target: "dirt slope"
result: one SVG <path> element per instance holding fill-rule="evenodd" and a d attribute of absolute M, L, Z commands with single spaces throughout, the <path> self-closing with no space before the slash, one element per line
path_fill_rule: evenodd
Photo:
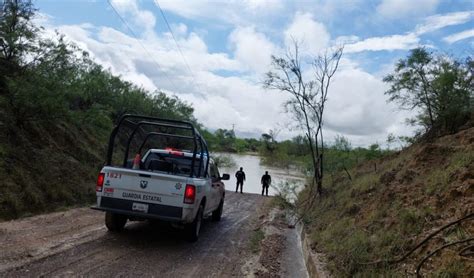
<path fill-rule="evenodd" d="M 100 138 L 96 131 L 88 130 L 83 130 L 74 125 L 59 122 L 47 129 L 33 125 L 27 129 L 16 129 L 4 130 L 0 128 L 0 221 L 57 210 L 64 207 L 87 204 L 93 202 L 95 193 L 93 183 L 102 164 L 105 150 L 105 137 Z"/>
<path fill-rule="evenodd" d="M 418 143 L 404 150 L 379 160 L 366 163 L 351 170 L 352 181 L 343 173 L 326 179 L 329 189 L 325 196 L 318 201 L 315 207 L 305 220 L 311 234 L 315 250 L 325 253 L 329 270 L 338 275 L 414 275 L 416 266 L 428 253 L 445 244 L 474 237 L 474 217 L 457 225 L 450 227 L 433 238 L 402 262 L 394 264 L 384 263 L 376 265 L 366 265 L 367 262 L 397 258 L 404 254 L 437 229 L 450 222 L 474 212 L 474 128 L 470 127 L 453 135 L 447 135 L 429 142 Z M 445 249 L 424 264 L 421 269 L 422 275 L 441 275 L 474 276 L 474 267 L 471 257 L 459 256 L 459 251 L 470 243 L 464 243 Z"/>

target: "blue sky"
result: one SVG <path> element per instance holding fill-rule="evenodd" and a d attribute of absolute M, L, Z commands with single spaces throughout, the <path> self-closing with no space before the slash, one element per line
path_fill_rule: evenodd
<path fill-rule="evenodd" d="M 457 57 L 472 56 L 474 48 L 474 1 L 434 0 L 389 0 L 373 1 L 351 0 L 285 1 L 275 0 L 211 1 L 164 1 L 140 0 L 82 1 L 36 0 L 35 4 L 41 15 L 37 21 L 46 28 L 45 34 L 53 36 L 53 30 L 57 30 L 69 39 L 90 52 L 96 61 L 125 79 L 150 90 L 163 90 L 171 95 L 176 95 L 194 105 L 196 117 L 208 128 L 230 128 L 234 123 L 239 134 L 256 137 L 270 129 L 280 130 L 280 139 L 289 138 L 299 132 L 291 127 L 289 116 L 284 113 L 282 105 L 288 97 L 282 93 L 264 90 L 260 83 L 264 73 L 270 69 L 270 54 L 281 55 L 288 46 L 290 37 L 298 39 L 309 58 L 332 46 L 346 44 L 341 66 L 331 87 L 325 122 L 329 139 L 338 134 L 346 136 L 356 145 L 365 145 L 375 142 L 383 143 L 388 134 L 407 135 L 414 130 L 403 123 L 414 112 L 398 111 L 394 105 L 387 103 L 384 93 L 389 86 L 381 81 L 398 59 L 405 57 L 411 48 L 425 46 L 436 52 L 446 52 Z M 179 51 L 163 19 L 159 6 L 165 15 L 181 50 Z M 112 9 L 112 5 L 139 38 L 134 36 Z"/>

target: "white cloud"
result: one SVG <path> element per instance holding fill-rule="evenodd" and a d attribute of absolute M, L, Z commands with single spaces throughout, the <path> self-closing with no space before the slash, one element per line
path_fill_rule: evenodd
<path fill-rule="evenodd" d="M 457 12 L 445 14 L 440 14 L 429 17 L 425 19 L 424 23 L 416 27 L 415 33 L 419 35 L 430 32 L 438 30 L 449 26 L 462 24 L 467 22 L 472 19 L 474 15 L 474 11 L 469 11 L 465 12 Z"/>
<path fill-rule="evenodd" d="M 325 19 L 330 19 L 337 16 L 341 16 L 355 11 L 359 9 L 363 9 L 365 0 L 317 0 L 308 4 L 308 1 L 295 1 L 297 6 L 299 10 L 303 10 L 308 12 L 312 12 L 313 14 L 317 14 L 318 19 L 324 18 Z"/>
<path fill-rule="evenodd" d="M 330 92 L 328 98 L 325 121 L 327 127 L 336 132 L 359 136 L 363 135 L 367 136 L 386 135 L 389 127 L 405 116 L 395 112 L 395 106 L 386 103 L 387 98 L 383 93 L 388 89 L 388 85 L 379 79 L 368 73 L 357 68 L 344 70 L 339 72 L 330 88 Z"/>
<path fill-rule="evenodd" d="M 377 7 L 377 13 L 384 17 L 396 19 L 404 18 L 414 16 L 426 15 L 431 13 L 435 11 L 440 1 L 438 0 L 383 0 Z"/>
<path fill-rule="evenodd" d="M 321 23 L 314 20 L 312 14 L 306 13 L 297 12 L 291 24 L 287 28 L 284 32 L 285 38 L 285 43 L 287 47 L 292 45 L 293 39 L 301 43 L 302 49 L 307 51 L 313 54 L 317 53 L 324 49 L 328 47 L 330 39 L 330 35 L 327 30 L 325 26 Z"/>
<path fill-rule="evenodd" d="M 430 32 L 450 26 L 462 24 L 468 22 L 473 17 L 474 12 L 455 12 L 457 13 L 440 14 L 432 16 L 426 18 L 422 24 L 417 25 L 413 31 L 408 33 L 377 37 L 373 37 L 369 38 L 349 44 L 346 44 L 345 49 L 345 53 L 350 53 L 366 51 L 379 51 L 384 50 L 388 51 L 397 50 L 408 50 L 417 47 L 420 43 L 420 36 Z M 460 34 L 460 36 L 466 36 L 466 32 L 465 34 Z"/>
<path fill-rule="evenodd" d="M 139 27 L 144 28 L 149 32 L 154 28 L 156 23 L 156 19 L 154 15 L 149 11 L 140 9 L 137 3 L 137 0 L 112 0 L 111 5 L 120 13 L 121 17 L 125 17 L 128 19 L 132 20 L 133 23 Z"/>
<path fill-rule="evenodd" d="M 171 27 L 174 32 L 176 36 L 181 36 L 187 34 L 188 30 L 188 28 L 185 24 L 181 23 L 177 24 L 171 24 Z"/>
<path fill-rule="evenodd" d="M 337 45 L 342 45 L 354 43 L 360 40 L 361 39 L 357 36 L 355 35 L 351 35 L 349 36 L 340 36 L 335 39 L 334 42 Z"/>
<path fill-rule="evenodd" d="M 458 41 L 473 37 L 474 37 L 474 29 L 469 29 L 471 30 L 467 30 L 457 33 L 445 37 L 442 39 L 450 44 L 454 43 Z"/>
<path fill-rule="evenodd" d="M 285 121 L 286 115 L 282 113 L 282 108 L 281 104 L 285 101 L 287 96 L 282 93 L 263 90 L 260 84 L 253 83 L 240 77 L 225 77 L 209 73 L 201 77 L 206 80 L 205 89 L 207 97 L 202 98 L 192 94 L 181 96 L 186 100 L 192 102 L 195 108 L 195 116 L 207 127 L 212 129 L 221 128 L 231 128 L 232 124 L 236 124 L 236 129 L 241 132 L 251 133 L 257 136 L 269 129 L 274 127 L 276 123 Z"/>
<path fill-rule="evenodd" d="M 253 81 L 262 78 L 261 72 L 268 69 L 269 57 L 261 54 L 277 51 L 284 46 L 276 45 L 265 34 L 253 27 L 236 27 L 227 39 L 234 52 L 233 58 L 223 52 L 211 52 L 202 37 L 192 31 L 183 23 L 172 25 L 176 37 L 187 60 L 195 75 L 195 83 L 186 67 L 169 33 L 159 34 L 152 30 L 145 36 L 139 38 L 141 44 L 133 37 L 113 28 L 87 24 L 73 25 L 47 26 L 47 32 L 51 32 L 55 28 L 88 51 L 97 62 L 123 78 L 149 90 L 159 88 L 170 94 L 174 94 L 191 103 L 195 109 L 195 117 L 208 128 L 230 128 L 234 123 L 239 133 L 258 135 L 278 126 L 287 126 L 289 116 L 283 113 L 282 105 L 288 96 L 283 93 L 263 90 L 261 85 Z M 341 62 L 341 67 L 330 89 L 326 118 L 326 129 L 327 141 L 337 134 L 347 135 L 356 145 L 365 145 L 385 138 L 388 131 L 406 132 L 401 120 L 406 114 L 392 112 L 392 106 L 386 104 L 384 93 L 387 85 L 378 78 L 360 69 L 357 64 L 345 56 Z M 278 34 L 286 39 L 292 34 L 297 38 L 303 38 L 310 48 L 306 50 L 315 52 L 330 45 L 330 36 L 324 25 L 318 22 L 308 13 L 297 13 L 289 26 Z M 279 138 L 284 139 L 296 135 L 296 131 L 282 130 Z M 403 41 L 398 44 L 403 46 L 411 40 L 394 37 L 390 43 L 396 43 L 397 39 Z M 360 42 L 357 37 L 338 38 L 335 40 Z M 263 9 L 260 3 L 249 4 L 249 10 Z M 380 48 L 388 47 L 383 42 L 371 41 Z M 231 72 L 234 76 L 223 75 L 220 71 Z M 149 50 L 143 51 L 142 44 Z M 243 71 L 243 67 L 252 71 Z"/>
<path fill-rule="evenodd" d="M 374 37 L 370 38 L 350 44 L 345 46 L 345 52 L 348 53 L 358 52 L 365 51 L 376 51 L 387 50 L 410 49 L 415 47 L 419 44 L 420 40 L 414 33 L 409 33 L 405 35 L 395 35 L 380 37 Z"/>
<path fill-rule="evenodd" d="M 244 25 L 262 20 L 265 18 L 270 18 L 274 13 L 283 9 L 284 5 L 284 1 L 280 0 L 246 0 L 242 1 L 238 0 L 228 1 L 202 0 L 190 0 L 184 1 L 166 0 L 154 1 L 158 5 L 163 9 L 189 19 L 206 19 L 210 21 L 224 23 L 232 25 Z"/>
<path fill-rule="evenodd" d="M 280 134 L 281 140 L 295 135 L 299 132 L 285 129 L 288 125 L 288 115 L 284 114 L 282 104 L 287 100 L 287 94 L 262 89 L 261 85 L 250 81 L 256 76 L 221 76 L 211 71 L 216 70 L 234 70 L 242 64 L 243 60 L 238 62 L 229 58 L 224 53 L 208 53 L 207 47 L 198 47 L 194 55 L 189 55 L 189 62 L 193 65 L 202 64 L 196 72 L 196 79 L 201 88 L 194 86 L 191 78 L 183 66 L 179 64 L 179 54 L 162 42 L 167 38 L 159 37 L 142 41 L 161 64 L 161 70 L 157 68 L 135 39 L 111 28 L 69 25 L 67 26 L 58 26 L 59 31 L 66 34 L 69 39 L 79 43 L 86 48 L 99 63 L 111 69 L 113 73 L 121 75 L 124 79 L 150 90 L 157 88 L 162 89 L 191 103 L 195 109 L 195 115 L 207 128 L 230 128 L 233 123 L 239 132 L 253 135 L 257 137 L 262 133 L 276 127 L 284 128 Z M 384 140 L 389 129 L 403 129 L 402 116 L 393 112 L 385 102 L 384 92 L 387 85 L 368 73 L 356 68 L 356 64 L 345 58 L 341 70 L 332 84 L 326 114 L 326 137 L 329 142 L 337 134 L 343 134 L 353 141 L 354 145 L 366 145 L 377 140 Z M 188 34 L 181 43 L 186 52 L 198 39 Z M 178 86 L 178 92 L 168 81 L 162 71 L 173 77 L 174 84 Z M 252 29 L 242 30 L 246 32 Z"/>
<path fill-rule="evenodd" d="M 259 73 L 262 73 L 268 71 L 271 60 L 271 55 L 274 54 L 276 48 L 272 42 L 262 33 L 257 32 L 254 27 L 238 27 L 229 35 L 229 40 L 234 51 L 235 58 L 242 63 L 242 65 Z"/>

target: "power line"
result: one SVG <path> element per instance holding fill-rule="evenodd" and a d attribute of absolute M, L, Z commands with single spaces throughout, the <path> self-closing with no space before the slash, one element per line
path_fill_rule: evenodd
<path fill-rule="evenodd" d="M 171 34 L 173 39 L 186 66 L 190 73 L 193 80 L 193 83 L 198 87 L 202 94 L 202 92 L 203 92 L 199 85 L 199 84 L 196 80 L 195 76 L 185 57 L 177 40 L 164 13 L 158 1 L 159 0 L 155 0 L 155 2 L 159 9 L 163 19 L 167 27 Z"/>
<path fill-rule="evenodd" d="M 170 77 L 169 76 L 163 69 L 159 64 L 142 43 L 139 39 L 137 35 L 126 21 L 115 8 L 111 3 L 110 0 L 106 0 L 115 13 L 120 19 L 124 24 L 136 40 L 139 43 L 143 49 L 148 55 L 156 65 L 159 69 L 166 77 L 167 79 L 175 90 L 177 92 L 178 92 L 177 87 Z"/>

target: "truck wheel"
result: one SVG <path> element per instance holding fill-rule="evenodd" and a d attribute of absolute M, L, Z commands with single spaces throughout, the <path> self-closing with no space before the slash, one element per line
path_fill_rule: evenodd
<path fill-rule="evenodd" d="M 218 207 L 215 211 L 212 212 L 212 220 L 215 221 L 220 221 L 222 216 L 223 211 L 224 199 L 222 199 Z"/>
<path fill-rule="evenodd" d="M 105 219 L 105 224 L 108 230 L 112 232 L 117 232 L 121 231 L 124 227 L 127 221 L 126 217 L 122 215 L 110 212 L 106 212 Z"/>
<path fill-rule="evenodd" d="M 186 225 L 185 228 L 186 237 L 188 241 L 192 242 L 196 242 L 198 239 L 202 222 L 203 216 L 203 206 L 201 205 L 195 218 L 192 223 Z"/>

